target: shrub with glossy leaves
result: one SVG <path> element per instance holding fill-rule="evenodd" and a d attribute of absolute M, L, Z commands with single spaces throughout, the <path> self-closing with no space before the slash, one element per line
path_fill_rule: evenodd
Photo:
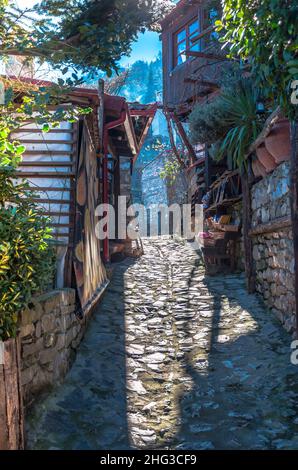
<path fill-rule="evenodd" d="M 33 295 L 43 290 L 51 281 L 53 274 L 54 258 L 52 249 L 49 243 L 51 236 L 48 219 L 44 216 L 36 204 L 32 202 L 32 194 L 26 182 L 15 183 L 15 170 L 24 148 L 16 143 L 11 143 L 6 140 L 6 130 L 2 128 L 0 143 L 0 275 L 0 340 L 5 340 L 16 336 L 20 311 L 28 305 Z"/>

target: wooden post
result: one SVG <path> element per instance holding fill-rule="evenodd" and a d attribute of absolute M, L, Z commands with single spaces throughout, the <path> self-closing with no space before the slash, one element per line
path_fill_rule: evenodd
<path fill-rule="evenodd" d="M 247 288 L 249 293 L 253 293 L 255 290 L 255 276 L 253 256 L 253 246 L 251 237 L 249 235 L 251 228 L 251 199 L 249 178 L 247 172 L 243 171 L 241 178 L 242 183 L 243 205 L 243 235 L 244 247 L 245 265 L 245 269 L 247 281 Z"/>
<path fill-rule="evenodd" d="M 98 81 L 98 88 L 99 104 L 97 109 L 98 115 L 97 117 L 98 121 L 99 141 L 99 147 L 98 151 L 99 155 L 102 155 L 104 151 L 103 146 L 104 121 L 104 80 L 100 79 Z"/>
<path fill-rule="evenodd" d="M 0 450 L 20 450 L 24 449 L 24 427 L 23 408 L 21 384 L 20 369 L 20 346 L 19 339 L 10 339 L 0 345 L 0 397 Z"/>
<path fill-rule="evenodd" d="M 172 127 L 170 114 L 168 112 L 166 108 L 164 110 L 164 114 L 166 118 L 169 136 L 170 141 L 173 152 L 177 160 L 181 166 L 182 168 L 186 168 L 186 167 L 185 163 L 181 157 L 179 152 L 176 146 L 174 138 L 173 131 Z"/>
<path fill-rule="evenodd" d="M 171 116 L 176 125 L 181 138 L 188 151 L 188 152 L 190 159 L 190 164 L 194 164 L 196 160 L 196 155 L 193 147 L 189 140 L 185 130 L 177 115 L 175 113 L 171 113 Z"/>
<path fill-rule="evenodd" d="M 116 236 L 118 240 L 119 238 L 119 222 L 119 197 L 121 194 L 121 183 L 120 162 L 120 157 L 121 156 L 117 155 L 117 159 L 115 163 L 114 172 L 114 191 L 115 211 Z"/>
<path fill-rule="evenodd" d="M 207 147 L 205 144 L 205 177 L 206 191 L 210 191 L 209 190 L 211 183 L 211 160 L 209 152 Z"/>
<path fill-rule="evenodd" d="M 290 189 L 291 211 L 292 227 L 293 238 L 294 254 L 294 265 L 295 277 L 294 281 L 295 291 L 295 299 L 296 307 L 295 305 L 296 321 L 296 335 L 298 338 L 298 137 L 297 122 L 293 121 L 291 124 L 291 167 L 290 172 L 291 176 Z"/>

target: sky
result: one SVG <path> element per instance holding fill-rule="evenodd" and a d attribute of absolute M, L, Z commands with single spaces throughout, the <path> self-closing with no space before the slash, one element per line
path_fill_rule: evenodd
<path fill-rule="evenodd" d="M 138 39 L 132 46 L 132 52 L 130 56 L 121 58 L 120 65 L 124 67 L 128 66 L 134 63 L 135 61 L 140 60 L 148 61 L 149 62 L 155 59 L 161 49 L 161 43 L 159 39 L 159 34 L 155 32 L 147 31 L 147 32 L 139 34 Z M 16 2 L 21 8 L 27 7 L 31 7 L 37 3 L 37 0 L 17 0 Z"/>
<path fill-rule="evenodd" d="M 120 63 L 123 67 L 129 65 L 138 60 L 142 60 L 150 62 L 156 57 L 161 49 L 161 42 L 159 39 L 159 34 L 155 32 L 147 31 L 147 32 L 139 34 L 138 39 L 133 45 L 131 55 L 128 57 L 123 57 Z"/>

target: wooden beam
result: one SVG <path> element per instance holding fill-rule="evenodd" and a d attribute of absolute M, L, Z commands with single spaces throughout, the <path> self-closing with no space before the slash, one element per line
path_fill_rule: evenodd
<path fill-rule="evenodd" d="M 74 163 L 70 161 L 67 162 L 63 161 L 56 162 L 50 161 L 34 161 L 30 160 L 32 161 L 22 161 L 19 166 L 20 167 L 54 167 L 52 168 L 61 167 L 72 167 Z"/>
<path fill-rule="evenodd" d="M 249 235 L 251 228 L 251 199 L 250 186 L 247 172 L 243 172 L 241 179 L 242 180 L 243 208 L 243 236 L 244 246 L 245 268 L 248 292 L 251 293 L 255 292 L 255 274 L 253 256 L 253 247 L 252 240 Z"/>
<path fill-rule="evenodd" d="M 43 138 L 44 139 L 22 139 L 22 144 L 26 145 L 27 144 L 38 144 L 49 145 L 53 144 L 64 145 L 71 145 L 75 144 L 75 141 L 69 140 L 47 140 Z M 30 150 L 27 151 L 30 152 Z"/>
<path fill-rule="evenodd" d="M 297 122 L 293 121 L 291 124 L 291 166 L 290 173 L 291 177 L 290 186 L 291 217 L 292 225 L 294 252 L 294 269 L 295 273 L 294 276 L 295 299 L 296 329 L 296 336 L 298 339 L 298 135 Z"/>
<path fill-rule="evenodd" d="M 65 179 L 70 178 L 75 178 L 76 174 L 74 172 L 68 173 L 52 171 L 53 172 L 31 172 L 17 171 L 16 173 L 16 177 L 26 179 L 30 177 L 37 178 L 54 178 L 52 179 L 61 178 Z"/>
<path fill-rule="evenodd" d="M 164 113 L 166 118 L 169 136 L 170 141 L 173 152 L 176 158 L 180 165 L 183 169 L 186 169 L 186 167 L 185 163 L 181 157 L 181 156 L 176 146 L 174 138 L 171 120 L 171 114 L 173 113 L 169 113 L 167 109 L 165 109 L 165 113 Z"/>
<path fill-rule="evenodd" d="M 104 81 L 103 79 L 99 79 L 98 84 L 98 88 L 99 104 L 97 108 L 97 119 L 99 138 L 99 142 L 98 155 L 101 155 L 103 152 L 103 143 L 104 121 Z"/>
<path fill-rule="evenodd" d="M 51 134 L 58 134 L 56 133 L 63 134 L 73 134 L 73 129 L 65 129 L 61 128 L 57 129 L 56 128 L 52 128 L 46 132 L 43 132 L 42 128 L 24 128 L 20 127 L 17 131 L 12 132 L 11 136 L 12 135 L 16 135 L 26 133 L 39 133 L 44 135 Z"/>
<path fill-rule="evenodd" d="M 188 151 L 190 158 L 191 164 L 195 163 L 196 159 L 196 154 L 193 147 L 190 142 L 183 126 L 177 115 L 175 113 L 171 113 L 171 115 L 176 125 L 181 138 L 185 145 Z"/>
<path fill-rule="evenodd" d="M 220 85 L 216 82 L 209 81 L 201 79 L 200 77 L 195 77 L 194 75 L 184 79 L 184 82 L 187 83 L 197 83 L 197 84 L 202 86 L 209 87 L 215 90 L 220 88 Z"/>
<path fill-rule="evenodd" d="M 68 200 L 62 199 L 58 199 L 40 198 L 32 198 L 32 201 L 38 203 L 54 204 L 65 205 L 70 205 L 71 201 L 69 198 Z"/>
<path fill-rule="evenodd" d="M 148 134 L 149 129 L 153 121 L 155 115 L 149 117 L 145 126 L 142 133 L 140 140 L 138 144 L 138 151 L 133 160 L 133 164 L 136 162 L 141 151 L 145 141 Z"/>
<path fill-rule="evenodd" d="M 21 155 L 26 156 L 44 155 L 57 156 L 73 156 L 74 154 L 74 152 L 67 150 L 68 151 L 60 150 L 27 150 Z M 21 140 L 22 144 L 25 144 L 25 142 Z"/>
<path fill-rule="evenodd" d="M 212 33 L 216 29 L 215 25 L 211 25 L 205 29 L 200 33 L 196 36 L 192 38 L 192 44 L 194 44 L 198 42 L 201 39 L 210 33 Z"/>
<path fill-rule="evenodd" d="M 124 124 L 124 128 L 127 136 L 127 140 L 131 151 L 133 155 L 136 155 L 138 151 L 138 146 L 134 128 L 131 117 L 128 111 Z"/>
<path fill-rule="evenodd" d="M 269 223 L 260 224 L 250 230 L 249 235 L 251 237 L 269 233 L 273 233 L 275 232 L 292 226 L 292 221 L 290 216 L 284 216 L 286 217 L 281 217 L 272 221 L 268 222 Z"/>
<path fill-rule="evenodd" d="M 185 53 L 186 56 L 194 57 L 198 58 L 216 60 L 220 60 L 224 61 L 227 60 L 232 60 L 224 56 L 220 56 L 216 54 L 210 53 L 199 52 L 199 51 L 186 50 Z"/>
<path fill-rule="evenodd" d="M 205 148 L 205 179 L 206 189 L 208 192 L 211 184 L 211 174 L 212 162 L 207 146 Z"/>

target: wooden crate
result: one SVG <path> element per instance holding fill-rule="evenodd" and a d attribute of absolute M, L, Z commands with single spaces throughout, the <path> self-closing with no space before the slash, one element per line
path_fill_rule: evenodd
<path fill-rule="evenodd" d="M 22 450 L 24 447 L 24 421 L 20 372 L 20 344 L 19 339 L 11 339 L 0 344 L 0 450 Z"/>

